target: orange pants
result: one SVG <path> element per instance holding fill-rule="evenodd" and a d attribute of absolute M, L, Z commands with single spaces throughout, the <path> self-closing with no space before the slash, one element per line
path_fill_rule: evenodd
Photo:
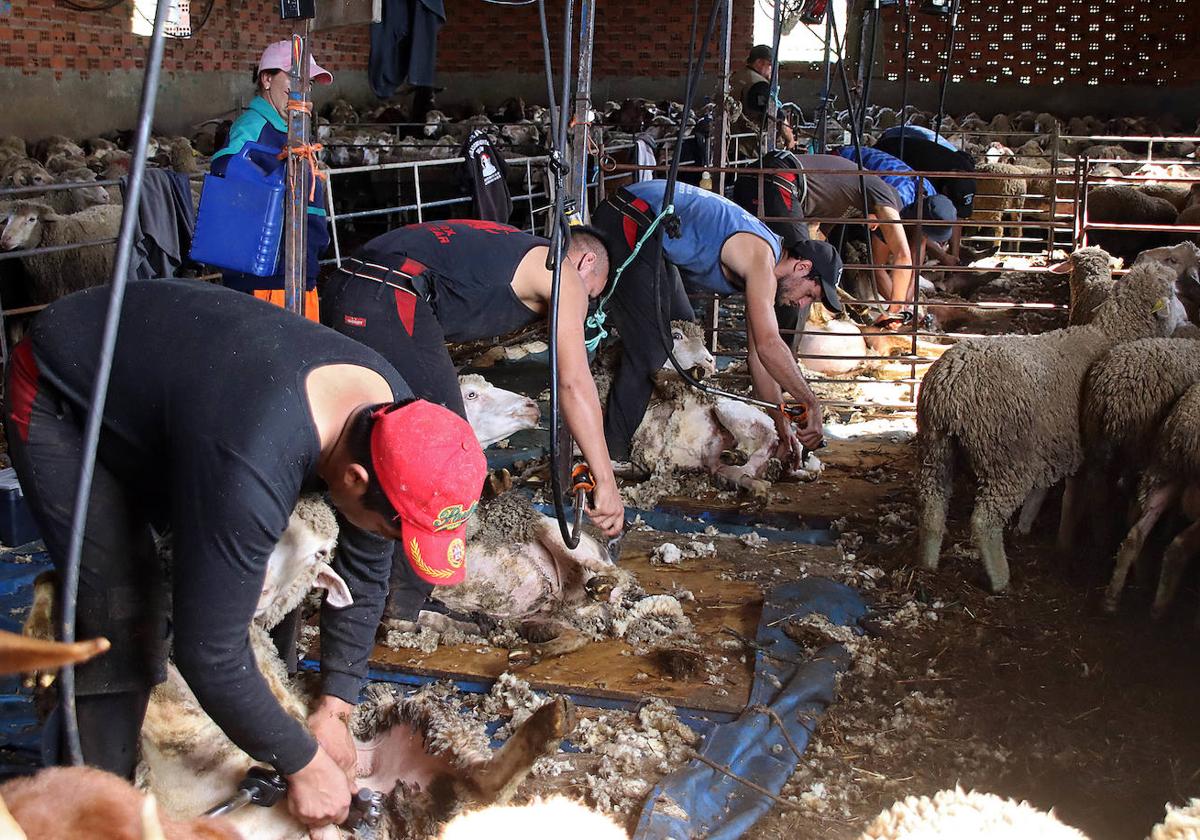
<path fill-rule="evenodd" d="M 319 310 L 319 302 L 317 290 L 305 291 L 303 302 L 305 318 L 320 323 Z M 255 297 L 281 307 L 285 306 L 285 292 L 281 289 L 276 290 L 257 290 L 253 292 Z"/>

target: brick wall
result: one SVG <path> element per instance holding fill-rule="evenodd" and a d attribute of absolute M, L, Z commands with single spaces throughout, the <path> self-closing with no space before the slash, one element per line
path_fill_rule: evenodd
<path fill-rule="evenodd" d="M 651 3 L 644 0 L 598 0 L 596 7 L 593 71 L 596 78 L 617 77 L 675 78 L 685 76 L 691 25 L 691 3 Z M 439 72 L 481 73 L 490 68 L 497 71 L 541 74 L 544 68 L 537 5 L 507 7 L 475 0 L 450 0 L 447 6 L 449 20 L 439 40 Z M 735 0 L 732 40 L 736 64 L 752 43 L 752 0 Z M 555 73 L 561 65 L 562 2 L 547 2 L 547 23 L 554 49 Z M 718 33 L 710 50 L 713 62 L 706 72 L 716 67 Z M 706 21 L 709 3 L 701 3 L 701 29 Z M 702 37 L 703 31 L 697 34 L 697 48 Z"/>
<path fill-rule="evenodd" d="M 1109 86 L 1129 85 L 1194 86 L 1200 76 L 1200 55 L 1195 48 L 1200 38 L 1200 4 L 1195 0 L 1157 0 L 1148 3 L 1125 0 L 1017 0 L 1013 2 L 963 2 L 951 78 L 955 81 L 1026 85 Z M 947 26 L 942 19 L 914 13 L 910 68 L 913 81 L 939 80 Z M 885 76 L 890 79 L 899 79 L 902 69 L 902 23 L 898 8 L 885 11 Z"/>
<path fill-rule="evenodd" d="M 149 39 L 130 34 L 131 4 L 123 4 L 103 12 L 81 12 L 58 6 L 53 0 L 12 0 L 9 13 L 0 17 L 0 42 L 3 46 L 3 66 L 20 69 L 23 75 L 51 74 L 57 79 L 73 76 L 85 79 L 111 71 L 141 69 Z M 201 29 L 189 39 L 168 39 L 163 68 L 168 75 L 210 72 L 244 72 L 249 85 L 250 72 L 265 44 L 289 36 L 292 27 L 279 20 L 277 3 L 266 0 L 210 0 L 216 5 Z M 320 35 L 318 57 L 323 65 L 340 72 L 366 69 L 366 27 L 356 27 Z M 194 28 L 207 7 L 209 0 L 195 0 L 192 11 Z"/>

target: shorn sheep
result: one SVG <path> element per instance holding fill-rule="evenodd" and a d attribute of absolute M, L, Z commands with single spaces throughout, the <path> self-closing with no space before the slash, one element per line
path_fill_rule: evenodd
<path fill-rule="evenodd" d="M 973 790 L 964 792 L 959 786 L 952 790 L 941 790 L 933 796 L 909 796 L 879 814 L 860 836 L 858 840 L 932 840 L 936 838 L 979 838 L 983 840 L 1088 840 L 1083 833 L 1063 823 L 1052 812 L 1044 812 L 1028 804 Z"/>
<path fill-rule="evenodd" d="M 16 250 L 115 239 L 119 231 L 122 209 L 120 205 L 100 205 L 67 215 L 61 215 L 44 203 L 19 201 L 10 205 L 4 230 L 0 237 L 0 250 Z M 82 248 L 29 256 L 22 260 L 31 278 L 33 302 L 49 303 L 68 293 L 110 282 L 116 245 L 110 243 Z"/>
<path fill-rule="evenodd" d="M 1176 296 L 1176 285 L 1196 272 L 1200 251 L 1187 244 L 1155 252 L 1157 258 L 1138 262 L 1099 309 L 1092 322 L 1039 335 L 975 339 L 959 343 L 946 352 L 925 377 L 918 402 L 920 559 L 923 566 L 934 571 L 938 566 L 956 457 L 962 456 L 976 481 L 976 501 L 971 520 L 972 534 L 993 591 L 1003 591 L 1010 582 L 1003 542 L 1003 527 L 1015 510 L 1025 502 L 1018 528 L 1026 534 L 1048 489 L 1078 470 L 1083 459 L 1078 412 L 1084 376 L 1091 363 L 1109 348 L 1124 341 L 1171 335 L 1186 316 Z"/>

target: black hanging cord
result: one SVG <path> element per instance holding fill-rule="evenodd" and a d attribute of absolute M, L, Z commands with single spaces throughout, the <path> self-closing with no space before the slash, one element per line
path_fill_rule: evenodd
<path fill-rule="evenodd" d="M 907 132 L 907 117 L 910 73 L 911 27 L 911 13 L 909 0 L 901 0 L 904 28 L 902 82 L 902 105 L 900 115 L 900 124 L 901 128 L 899 148 L 899 157 L 903 160 L 905 140 Z"/>
<path fill-rule="evenodd" d="M 938 111 L 935 123 L 935 143 L 941 136 L 941 128 L 944 116 L 946 95 L 950 76 L 957 28 L 959 8 L 959 0 L 952 0 L 951 11 L 948 24 L 947 43 L 945 59 L 940 86 Z"/>
<path fill-rule="evenodd" d="M 877 48 L 877 39 L 881 13 L 879 0 L 871 0 L 870 18 L 871 18 L 869 48 L 865 56 L 865 71 L 862 86 L 861 98 L 858 121 L 858 131 L 861 136 L 865 130 L 865 121 L 875 64 L 875 56 Z M 864 14 L 864 23 L 867 18 Z"/>
<path fill-rule="evenodd" d="M 85 424 L 83 453 L 72 518 L 62 591 L 62 642 L 75 642 L 77 598 L 82 551 L 101 426 L 113 361 L 144 175 L 146 154 L 158 91 L 165 39 L 165 26 L 170 0 L 158 0 L 142 91 L 137 130 L 128 179 L 126 198 L 116 250 L 107 311 L 98 356 L 97 371 Z M 64 738 L 71 763 L 78 766 L 83 763 L 77 717 L 74 667 L 69 665 L 62 668 L 60 680 Z"/>
<path fill-rule="evenodd" d="M 773 13 L 772 69 L 769 84 L 768 101 L 763 113 L 760 137 L 767 138 L 767 150 L 774 150 L 778 131 L 778 126 L 777 122 L 780 117 L 777 109 L 779 84 L 780 44 L 782 33 L 782 5 L 785 0 L 774 0 Z M 693 26 L 692 43 L 694 48 L 695 39 L 696 15 L 693 14 Z M 770 126 L 770 116 L 773 112 L 777 123 Z M 772 129 L 768 136 L 768 128 Z M 699 4 L 694 4 L 694 8 Z"/>
<path fill-rule="evenodd" d="M 561 152 L 566 148 L 569 120 L 567 104 L 570 100 L 571 59 L 574 0 L 567 0 L 564 17 L 561 106 L 556 112 L 550 42 L 545 13 L 545 0 L 538 0 L 539 14 L 543 38 L 543 55 L 547 79 L 548 97 L 551 113 L 558 118 L 550 140 L 549 161 L 554 187 L 554 204 L 547 265 L 552 277 L 552 289 L 549 313 L 550 421 L 550 460 L 551 486 L 556 518 L 565 544 L 570 550 L 578 546 L 581 531 L 583 502 L 582 494 L 576 498 L 574 525 L 568 522 L 565 498 L 570 473 L 572 442 L 560 431 L 558 323 L 563 259 L 568 232 L 564 186 L 565 163 Z"/>

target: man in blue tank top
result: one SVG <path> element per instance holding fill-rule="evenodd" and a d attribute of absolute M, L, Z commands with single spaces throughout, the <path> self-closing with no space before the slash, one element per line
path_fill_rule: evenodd
<path fill-rule="evenodd" d="M 829 243 L 806 240 L 792 233 L 785 244 L 767 225 L 722 196 L 687 184 L 677 184 L 673 203 L 679 222 L 679 237 L 664 236 L 658 301 L 654 296 L 657 267 L 651 261 L 649 247 L 643 247 L 617 278 L 608 301 L 608 313 L 621 336 L 624 351 L 608 400 L 604 427 L 610 453 L 617 458 L 627 458 L 631 439 L 642 419 L 653 391 L 654 377 L 667 358 L 661 319 L 694 318 L 682 288 L 725 296 L 742 292 L 746 299 L 748 362 L 756 396 L 773 404 L 783 403 L 783 391 L 808 408 L 807 422 L 797 430 L 783 412 L 774 413 L 777 430 L 789 456 L 800 459 L 800 444 L 813 448 L 822 438 L 821 408 L 798 367 L 792 349 L 780 335 L 775 306 L 804 306 L 818 299 L 835 312 L 842 309 L 836 293 L 842 262 Z M 614 269 L 625 263 L 662 207 L 666 181 L 651 180 L 623 188 L 597 208 L 593 216 L 594 228 L 605 237 Z"/>
<path fill-rule="evenodd" d="M 546 267 L 548 241 L 504 224 L 477 220 L 450 220 L 411 225 L 391 231 L 364 244 L 324 285 L 321 310 L 323 323 L 377 351 L 399 371 L 415 395 L 465 415 L 456 372 L 445 343 L 458 343 L 506 335 L 548 316 L 552 275 Z M 563 266 L 558 324 L 560 393 L 566 422 L 597 482 L 588 513 L 594 524 L 611 537 L 623 528 L 624 510 L 605 443 L 601 406 L 588 364 L 583 332 L 589 297 L 599 293 L 608 277 L 608 255 L 603 243 L 594 235 L 582 232 L 572 237 Z M 404 563 L 396 563 L 387 617 L 396 621 L 414 621 L 432 586 L 412 575 Z"/>

